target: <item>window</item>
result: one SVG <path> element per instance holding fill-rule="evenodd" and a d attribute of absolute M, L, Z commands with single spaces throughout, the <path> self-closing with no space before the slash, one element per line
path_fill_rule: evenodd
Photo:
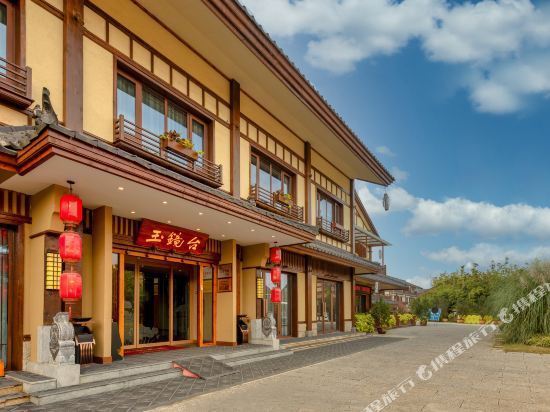
<path fill-rule="evenodd" d="M 45 290 L 59 290 L 60 284 L 60 275 L 62 271 L 62 261 L 58 252 L 52 251 L 48 251 L 45 258 L 46 262 Z"/>
<path fill-rule="evenodd" d="M 251 153 L 251 159 L 250 180 L 251 186 L 258 188 L 262 191 L 270 193 L 279 192 L 293 196 L 293 176 L 284 170 L 277 164 L 267 157 L 264 157 L 257 153 Z"/>
<path fill-rule="evenodd" d="M 142 145 L 145 150 L 160 155 L 160 141 L 158 136 L 167 131 L 175 130 L 184 138 L 190 139 L 193 143 L 194 150 L 200 153 L 208 153 L 207 134 L 207 128 L 205 123 L 189 113 L 182 107 L 175 102 L 165 97 L 149 86 L 125 74 L 118 74 L 117 81 L 117 117 L 123 115 L 124 119 L 135 125 L 137 130 L 144 129 L 142 136 Z M 133 133 L 126 130 L 125 133 Z M 151 133 L 157 136 L 152 136 Z"/>
<path fill-rule="evenodd" d="M 0 0 L 0 57 L 4 60 L 13 61 L 14 57 L 14 8 L 12 3 L 7 0 Z M 4 69 L 1 74 L 5 74 Z"/>
<path fill-rule="evenodd" d="M 317 213 L 317 217 L 320 218 L 329 223 L 333 223 L 343 225 L 343 206 L 331 197 L 324 193 L 325 192 L 318 191 L 317 196 L 318 202 Z"/>

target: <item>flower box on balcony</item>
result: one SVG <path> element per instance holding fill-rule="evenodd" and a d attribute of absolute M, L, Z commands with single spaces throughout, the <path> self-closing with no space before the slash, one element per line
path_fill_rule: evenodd
<path fill-rule="evenodd" d="M 294 206 L 294 202 L 290 194 L 285 194 L 281 192 L 275 192 L 274 195 L 276 201 L 280 203 L 282 203 L 290 207 Z"/>
<path fill-rule="evenodd" d="M 175 140 L 171 140 L 166 138 L 161 138 L 161 146 L 163 150 L 169 150 L 196 161 L 198 159 L 199 153 L 191 148 L 186 147 L 179 142 Z"/>

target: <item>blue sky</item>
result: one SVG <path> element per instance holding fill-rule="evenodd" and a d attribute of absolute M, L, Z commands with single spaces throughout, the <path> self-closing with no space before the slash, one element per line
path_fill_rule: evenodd
<path fill-rule="evenodd" d="M 548 158 L 550 153 L 550 12 L 547 3 L 516 0 L 465 2 L 445 2 L 441 0 L 365 1 L 337 0 L 245 0 L 245 4 L 290 57 L 383 163 L 399 179 L 388 190 L 392 200 L 391 212 L 381 211 L 379 199 L 384 191 L 372 185 L 361 185 L 360 192 L 381 235 L 394 245 L 385 252 L 389 274 L 427 286 L 433 275 L 475 262 L 485 265 L 494 259 L 521 263 L 539 257 L 550 257 L 550 170 Z"/>

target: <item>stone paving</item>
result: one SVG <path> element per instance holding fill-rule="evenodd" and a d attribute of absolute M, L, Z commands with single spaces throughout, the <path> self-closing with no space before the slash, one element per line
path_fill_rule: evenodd
<path fill-rule="evenodd" d="M 395 411 L 550 411 L 550 355 L 507 353 L 492 347 L 493 337 L 486 338 L 435 373 L 430 380 L 423 382 L 416 375 L 417 367 L 426 364 L 477 328 L 476 326 L 449 324 L 430 324 L 426 327 L 403 328 L 391 331 L 385 336 L 406 338 L 390 345 L 381 345 L 370 350 L 306 367 L 192 398 L 162 409 L 163 412 L 182 411 L 360 411 L 408 377 L 414 377 L 416 386 L 393 402 L 384 410 Z M 374 341 L 384 337 L 374 337 L 369 340 Z"/>
<path fill-rule="evenodd" d="M 158 406 L 172 404 L 191 397 L 256 380 L 291 370 L 355 353 L 364 351 L 384 345 L 392 346 L 406 338 L 394 337 L 365 337 L 367 338 L 323 346 L 300 351 L 291 356 L 265 360 L 234 367 L 237 373 L 227 374 L 209 380 L 194 379 L 181 377 L 117 391 L 41 406 L 26 404 L 10 409 L 14 411 L 64 411 L 70 410 L 87 411 L 133 411 L 148 410 Z"/>

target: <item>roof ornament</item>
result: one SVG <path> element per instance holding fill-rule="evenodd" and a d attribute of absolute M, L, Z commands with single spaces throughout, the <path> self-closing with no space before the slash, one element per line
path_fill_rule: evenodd
<path fill-rule="evenodd" d="M 390 207 L 390 198 L 387 192 L 385 192 L 383 198 L 382 203 L 385 211 L 388 211 Z"/>
<path fill-rule="evenodd" d="M 33 117 L 37 126 L 43 125 L 58 125 L 58 119 L 56 114 L 53 108 L 50 98 L 50 91 L 45 87 L 43 87 L 42 94 L 42 107 L 38 104 L 34 106 L 33 113 Z"/>

